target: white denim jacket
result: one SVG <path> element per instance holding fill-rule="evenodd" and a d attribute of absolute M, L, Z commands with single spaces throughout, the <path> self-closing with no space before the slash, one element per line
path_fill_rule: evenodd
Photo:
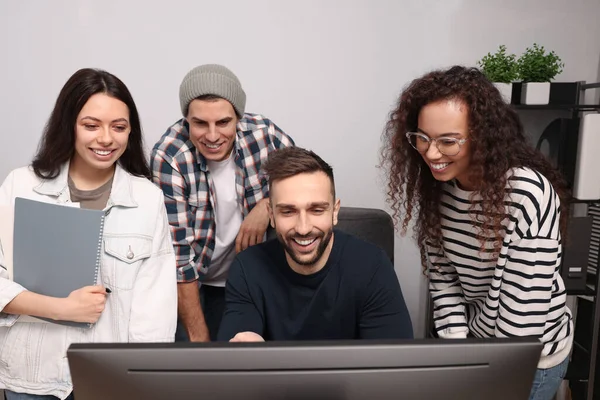
<path fill-rule="evenodd" d="M 19 316 L 0 313 L 0 382 L 10 390 L 42 395 L 52 395 L 64 399 L 73 390 L 65 351 L 71 343 L 90 342 L 173 342 L 177 317 L 177 290 L 175 257 L 162 192 L 149 180 L 133 176 L 117 166 L 106 211 L 101 262 L 101 283 L 113 291 L 108 295 L 105 309 L 97 323 L 91 328 L 76 328 L 50 323 L 19 322 Z M 11 172 L 0 188 L 0 205 L 14 205 L 16 196 L 58 204 L 71 202 L 67 181 L 68 163 L 63 166 L 58 177 L 51 180 L 40 180 L 28 166 Z M 0 253 L 0 310 L 27 288 L 9 280 L 1 250 Z M 135 255 L 131 259 L 127 257 L 129 250 Z M 31 248 L 35 252 L 35 242 Z"/>

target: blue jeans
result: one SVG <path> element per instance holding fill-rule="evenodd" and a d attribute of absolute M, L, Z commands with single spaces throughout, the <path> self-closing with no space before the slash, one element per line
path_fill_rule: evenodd
<path fill-rule="evenodd" d="M 530 394 L 529 400 L 552 400 L 557 392 L 566 373 L 569 362 L 569 356 L 564 361 L 553 367 L 546 369 L 537 369 Z"/>
<path fill-rule="evenodd" d="M 36 395 L 24 393 L 19 393 L 5 390 L 5 394 L 6 400 L 58 400 L 58 398 L 54 396 L 46 395 Z M 74 400 L 73 392 L 65 400 Z"/>

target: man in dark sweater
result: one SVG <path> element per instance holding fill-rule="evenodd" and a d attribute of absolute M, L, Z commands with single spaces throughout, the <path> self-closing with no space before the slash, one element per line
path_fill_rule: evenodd
<path fill-rule="evenodd" d="M 336 200 L 332 168 L 313 152 L 296 147 L 273 151 L 263 168 L 269 178 L 270 194 L 269 212 L 271 225 L 276 231 L 277 239 L 253 246 L 238 254 L 231 266 L 226 286 L 226 307 L 217 340 L 226 341 L 377 339 L 404 339 L 413 337 L 412 325 L 393 266 L 386 254 L 378 247 L 335 229 L 340 202 Z"/>

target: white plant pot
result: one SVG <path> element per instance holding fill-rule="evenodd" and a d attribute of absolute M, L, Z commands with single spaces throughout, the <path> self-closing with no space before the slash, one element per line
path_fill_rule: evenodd
<path fill-rule="evenodd" d="M 521 104 L 534 105 L 545 105 L 549 103 L 550 89 L 550 82 L 530 82 L 526 83 L 523 83 L 522 87 L 521 96 Z"/>
<path fill-rule="evenodd" d="M 510 104 L 511 103 L 512 93 L 512 83 L 506 83 L 494 82 L 494 84 L 499 91 L 501 95 L 505 102 Z"/>

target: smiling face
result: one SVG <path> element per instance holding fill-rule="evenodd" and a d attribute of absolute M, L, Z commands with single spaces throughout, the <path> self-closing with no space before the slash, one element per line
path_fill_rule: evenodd
<path fill-rule="evenodd" d="M 341 203 L 334 199 L 331 179 L 322 171 L 311 173 L 303 173 L 284 179 L 273 182 L 270 195 L 270 212 L 271 224 L 275 229 L 279 240 L 285 250 L 288 263 L 293 270 L 302 274 L 310 274 L 319 271 L 327 262 L 333 243 L 333 228 L 337 223 L 337 217 Z"/>
<path fill-rule="evenodd" d="M 421 109 L 418 118 L 418 131 L 432 139 L 440 140 L 444 138 L 469 139 L 468 112 L 462 102 L 453 100 L 445 100 L 428 104 Z M 470 143 L 468 139 L 460 148 L 458 154 L 451 156 L 445 155 L 441 153 L 435 143 L 431 143 L 427 151 L 420 153 L 429 167 L 435 179 L 439 181 L 449 181 L 456 179 L 463 188 L 468 190 L 474 187 L 469 180 L 470 150 Z"/>
<path fill-rule="evenodd" d="M 126 150 L 131 129 L 129 121 L 129 109 L 125 103 L 104 93 L 98 93 L 90 97 L 77 116 L 75 131 L 75 152 L 71 165 L 71 170 L 88 171 L 96 171 L 96 173 L 106 173 L 111 171 L 115 163 Z"/>
<path fill-rule="evenodd" d="M 238 119 L 232 105 L 226 100 L 221 98 L 212 100 L 203 100 L 195 99 L 189 105 L 187 119 L 190 129 L 190 138 L 192 142 L 201 154 L 209 161 L 223 161 L 229 157 L 233 148 L 236 136 Z"/>

